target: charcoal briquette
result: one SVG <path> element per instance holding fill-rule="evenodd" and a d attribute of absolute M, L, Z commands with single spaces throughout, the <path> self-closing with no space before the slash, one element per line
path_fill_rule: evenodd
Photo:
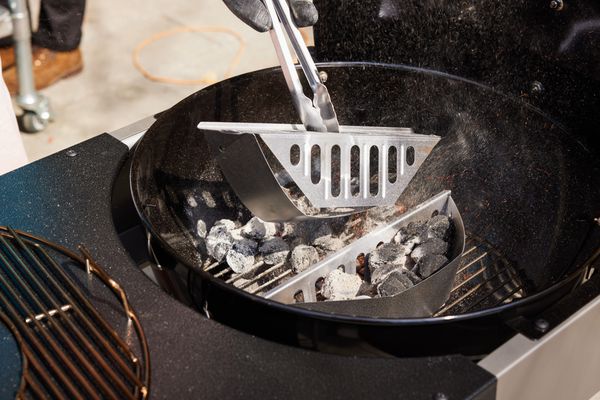
<path fill-rule="evenodd" d="M 345 245 L 344 241 L 336 237 L 333 237 L 329 235 L 325 236 L 316 239 L 313 243 L 315 247 L 319 248 L 326 252 L 333 252 L 341 250 Z"/>
<path fill-rule="evenodd" d="M 440 269 L 449 261 L 445 256 L 441 255 L 432 254 L 428 254 L 421 258 L 415 267 L 416 271 L 424 280 Z"/>
<path fill-rule="evenodd" d="M 324 297 L 330 300 L 349 300 L 354 298 L 361 287 L 362 281 L 358 275 L 348 274 L 337 269 L 335 269 L 326 275 L 321 292 Z"/>
<path fill-rule="evenodd" d="M 381 264 L 374 268 L 369 263 L 370 281 L 371 283 L 377 285 L 381 283 L 392 271 L 398 271 L 402 270 L 398 266 L 391 263 L 386 264 Z"/>
<path fill-rule="evenodd" d="M 426 237 L 429 238 L 438 238 L 446 241 L 449 239 L 451 231 L 452 223 L 451 219 L 447 216 L 440 214 L 432 218 L 431 218 L 427 224 Z"/>
<path fill-rule="evenodd" d="M 414 248 L 410 254 L 411 258 L 416 262 L 426 255 L 430 254 L 441 255 L 445 255 L 448 250 L 448 243 L 441 239 L 435 237 L 426 240 L 418 246 Z"/>
<path fill-rule="evenodd" d="M 404 270 L 401 272 L 406 275 L 411 281 L 414 285 L 415 285 L 421 282 L 422 280 L 417 274 L 408 269 Z"/>
<path fill-rule="evenodd" d="M 249 239 L 243 238 L 240 240 L 235 240 L 226 256 L 227 263 L 232 270 L 237 273 L 242 274 L 246 273 L 251 270 L 255 263 L 255 257 L 258 245 L 255 241 Z"/>
<path fill-rule="evenodd" d="M 395 243 L 385 243 L 370 253 L 369 260 L 369 266 L 372 271 L 386 264 L 392 264 L 400 268 L 404 267 L 406 260 L 406 256 L 410 251 L 403 245 Z"/>
<path fill-rule="evenodd" d="M 277 232 L 277 225 L 274 223 L 262 221 L 259 217 L 253 217 L 243 226 L 241 231 L 242 235 L 250 239 L 261 240 L 270 237 L 274 236 Z"/>
<path fill-rule="evenodd" d="M 291 267 L 295 273 L 299 273 L 306 270 L 319 261 L 319 255 L 317 249 L 311 246 L 303 245 L 299 245 L 294 248 L 291 254 L 290 261 Z"/>
<path fill-rule="evenodd" d="M 264 262 L 268 265 L 275 265 L 286 261 L 289 253 L 289 246 L 286 241 L 279 237 L 272 237 L 267 239 L 261 244 L 259 248 L 259 252 L 263 255 Z"/>
<path fill-rule="evenodd" d="M 378 293 L 381 297 L 389 297 L 394 296 L 408 289 L 414 285 L 410 278 L 406 274 L 399 271 L 394 271 L 388 275 L 384 281 L 377 287 Z"/>
<path fill-rule="evenodd" d="M 359 296 L 363 296 L 376 297 L 378 294 L 377 290 L 377 286 L 369 283 L 367 282 L 362 282 L 361 286 L 360 286 L 358 291 L 356 294 L 357 298 Z"/>
<path fill-rule="evenodd" d="M 219 262 L 223 260 L 233 245 L 234 239 L 231 233 L 232 227 L 235 228 L 235 224 L 231 221 L 227 220 L 221 220 L 211 228 L 206 238 L 206 246 L 209 256 Z"/>

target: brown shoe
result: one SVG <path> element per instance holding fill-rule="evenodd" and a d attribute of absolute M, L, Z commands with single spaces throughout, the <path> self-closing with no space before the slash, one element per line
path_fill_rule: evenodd
<path fill-rule="evenodd" d="M 33 52 L 33 71 L 35 84 L 37 90 L 43 89 L 53 84 L 62 79 L 69 77 L 78 73 L 83 69 L 83 62 L 81 53 L 79 49 L 66 52 L 57 52 L 43 48 L 36 48 Z M 18 91 L 18 83 L 16 66 L 14 66 L 3 72 L 3 77 L 11 95 L 15 95 Z"/>
<path fill-rule="evenodd" d="M 3 71 L 15 65 L 15 58 L 14 49 L 13 45 L 8 47 L 0 47 L 0 58 L 2 65 L 2 69 Z"/>

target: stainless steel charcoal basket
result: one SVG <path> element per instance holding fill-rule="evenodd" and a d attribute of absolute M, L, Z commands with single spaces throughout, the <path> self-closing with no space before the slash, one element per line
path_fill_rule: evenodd
<path fill-rule="evenodd" d="M 284 303 L 292 304 L 309 309 L 347 315 L 389 318 L 424 317 L 433 315 L 448 299 L 465 245 L 465 232 L 462 219 L 449 191 L 445 191 L 403 214 L 399 219 L 367 235 L 347 246 L 342 250 L 328 257 L 316 264 L 310 269 L 299 274 L 284 284 L 266 293 L 264 297 Z M 428 219 L 437 214 L 450 216 L 454 226 L 449 253 L 449 263 L 429 277 L 410 288 L 392 297 L 338 301 L 325 301 L 317 302 L 317 283 L 330 272 L 339 268 L 350 274 L 356 274 L 356 262 L 359 255 L 369 253 L 375 249 L 379 243 L 391 241 L 401 227 L 406 227 L 409 223 Z M 298 297 L 304 297 L 304 303 L 295 302 Z"/>

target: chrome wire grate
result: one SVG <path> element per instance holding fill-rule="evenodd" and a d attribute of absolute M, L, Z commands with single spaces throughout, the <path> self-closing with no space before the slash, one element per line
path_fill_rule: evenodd
<path fill-rule="evenodd" d="M 123 290 L 92 258 L 84 247 L 80 246 L 81 256 L 57 245 L 10 228 L 0 227 L 0 312 L 4 314 L 15 328 L 20 338 L 20 348 L 25 359 L 20 398 L 76 398 L 99 399 L 107 398 L 144 399 L 149 395 L 150 365 L 148 347 L 142 327 Z M 142 357 L 136 356 L 133 351 L 130 337 L 126 342 L 96 309 L 84 291 L 73 280 L 64 267 L 67 262 L 87 272 L 89 279 L 98 280 L 115 295 L 124 311 L 124 317 L 135 331 Z"/>
<path fill-rule="evenodd" d="M 255 264 L 246 275 L 255 275 L 250 279 L 244 279 L 242 275 L 238 275 L 233 272 L 226 262 L 215 262 L 204 267 L 203 270 L 212 274 L 215 278 L 219 278 L 235 286 L 252 294 L 258 294 L 266 292 L 270 289 L 278 286 L 287 280 L 293 273 L 291 269 L 285 267 L 285 263 L 280 263 L 272 266 L 268 266 L 262 261 Z"/>
<path fill-rule="evenodd" d="M 464 254 L 456 275 L 454 285 L 448 301 L 435 315 L 438 316 L 464 314 L 498 306 L 526 296 L 523 283 L 513 265 L 493 247 L 484 241 L 472 235 L 468 235 Z"/>

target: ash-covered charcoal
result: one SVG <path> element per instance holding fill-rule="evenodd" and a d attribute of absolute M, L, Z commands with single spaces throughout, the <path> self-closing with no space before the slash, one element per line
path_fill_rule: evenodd
<path fill-rule="evenodd" d="M 233 239 L 229 236 L 228 238 L 226 235 L 212 236 L 209 235 L 207 238 L 206 245 L 208 255 L 218 262 L 224 261 L 223 260 L 233 244 Z"/>
<path fill-rule="evenodd" d="M 328 223 L 317 221 L 307 220 L 309 221 L 287 222 L 279 225 L 277 234 L 287 240 L 292 246 L 296 246 L 300 244 L 313 245 L 315 240 L 321 237 L 330 236 L 334 233 Z"/>
<path fill-rule="evenodd" d="M 392 242 L 399 244 L 402 244 L 404 240 L 405 242 L 406 240 L 405 236 L 402 231 L 403 230 L 399 230 L 396 234 L 392 240 Z"/>
<path fill-rule="evenodd" d="M 237 226 L 235 221 L 234 221 L 227 219 L 221 219 L 214 223 L 213 227 L 219 226 L 223 226 L 229 230 L 230 231 L 235 230 Z"/>
<path fill-rule="evenodd" d="M 430 276 L 449 262 L 447 256 L 452 225 L 451 219 L 442 215 L 438 215 L 426 221 L 412 222 L 398 231 L 391 242 L 383 244 L 368 254 L 368 261 L 367 266 L 368 274 L 365 274 L 371 285 L 377 289 L 377 294 L 382 297 L 393 296 L 419 283 L 424 279 Z M 362 294 L 371 287 L 365 285 L 361 293 Z"/>
<path fill-rule="evenodd" d="M 382 245 L 371 253 L 368 259 L 368 265 L 371 283 L 377 285 L 381 284 L 386 277 L 393 271 L 403 271 L 412 267 L 413 265 L 412 261 L 407 254 L 411 251 L 406 246 L 390 242 Z"/>
<path fill-rule="evenodd" d="M 251 239 L 260 240 L 270 237 L 274 236 L 277 232 L 277 226 L 275 223 L 267 222 L 262 221 L 259 217 L 253 217 L 243 226 L 241 231 L 243 236 Z"/>
<path fill-rule="evenodd" d="M 452 220 L 447 216 L 439 214 L 429 220 L 427 224 L 426 235 L 424 235 L 428 238 L 438 238 L 445 241 L 448 241 L 450 237 L 452 226 Z"/>
<path fill-rule="evenodd" d="M 277 235 L 282 237 L 290 241 L 298 237 L 303 236 L 304 232 L 303 226 L 307 222 L 285 222 L 277 225 Z"/>
<path fill-rule="evenodd" d="M 376 222 L 387 222 L 391 220 L 398 212 L 397 206 L 393 205 L 391 206 L 383 206 L 370 208 L 366 213 L 366 217 Z"/>
<path fill-rule="evenodd" d="M 333 237 L 328 235 L 329 236 L 324 236 L 317 239 L 313 242 L 314 246 L 326 253 L 334 252 L 341 250 L 345 246 L 345 242 L 337 237 Z"/>
<path fill-rule="evenodd" d="M 321 292 L 326 299 L 333 300 L 347 300 L 354 299 L 362 284 L 362 281 L 358 275 L 347 274 L 337 269 L 335 269 L 326 276 L 324 281 Z"/>
<path fill-rule="evenodd" d="M 208 255 L 220 263 L 225 257 L 231 248 L 234 242 L 232 231 L 235 230 L 235 222 L 228 220 L 219 220 L 210 230 L 206 238 L 206 246 Z"/>
<path fill-rule="evenodd" d="M 257 251 L 258 243 L 250 239 L 242 238 L 241 239 L 235 240 L 231 248 L 226 255 L 226 259 L 228 266 L 236 273 L 242 274 L 249 272 L 255 264 L 255 256 Z"/>
<path fill-rule="evenodd" d="M 405 227 L 400 228 L 394 240 L 398 243 L 405 243 L 409 241 L 414 241 L 419 244 L 426 232 L 427 228 L 427 224 L 419 221 L 420 222 L 411 222 Z"/>
<path fill-rule="evenodd" d="M 241 252 L 235 251 L 230 250 L 226 256 L 226 260 L 231 269 L 236 273 L 243 275 L 241 276 L 249 277 L 248 274 L 251 271 L 254 264 L 254 256 L 249 256 L 245 255 Z"/>
<path fill-rule="evenodd" d="M 389 242 L 391 243 L 384 243 L 370 253 L 369 260 L 369 267 L 377 268 L 379 266 L 385 264 L 393 264 L 402 268 L 405 262 L 406 256 L 410 251 L 405 245 Z"/>
<path fill-rule="evenodd" d="M 441 239 L 434 237 L 426 240 L 414 248 L 410 254 L 410 256 L 414 261 L 418 263 L 418 261 L 426 255 L 430 254 L 439 255 L 445 255 L 448 250 L 448 243 Z"/>
<path fill-rule="evenodd" d="M 319 256 L 318 252 L 315 247 L 304 245 L 299 245 L 294 248 L 291 254 L 290 263 L 292 268 L 295 273 L 299 273 L 306 270 L 313 265 L 319 261 Z"/>
<path fill-rule="evenodd" d="M 394 243 L 403 244 L 411 249 L 422 242 L 423 238 L 418 235 L 414 236 L 410 236 L 404 228 L 401 228 L 392 240 Z"/>
<path fill-rule="evenodd" d="M 361 236 L 383 225 L 391 222 L 406 211 L 406 207 L 400 204 L 396 204 L 392 206 L 387 206 L 375 207 L 368 209 L 359 223 L 360 228 L 353 233 L 357 233 Z"/>
<path fill-rule="evenodd" d="M 416 237 L 411 238 L 402 243 L 406 246 L 407 250 L 407 251 L 411 251 L 417 246 L 422 243 L 423 240 L 422 239 L 420 236 L 416 236 Z"/>
<path fill-rule="evenodd" d="M 252 278 L 252 287 L 259 287 L 291 269 L 294 274 L 299 274 L 309 269 L 327 255 L 342 250 L 348 241 L 356 240 L 378 225 L 374 221 L 387 222 L 401 211 L 396 207 L 385 207 L 370 210 L 365 218 L 347 217 L 321 221 L 314 220 L 286 223 L 269 223 L 258 218 L 240 214 L 237 221 L 219 219 L 209 231 L 206 226 L 211 220 L 202 219 L 197 222 L 196 231 L 209 256 L 218 262 L 225 261 L 233 271 L 236 285 L 244 285 Z M 419 283 L 449 263 L 447 258 L 453 226 L 451 219 L 440 214 L 428 220 L 411 223 L 400 229 L 391 242 L 381 244 L 371 252 L 357 257 L 356 266 L 357 274 L 347 274 L 340 270 L 332 271 L 324 280 L 317 301 L 363 299 L 393 296 Z M 197 192 L 195 197 L 200 207 L 206 199 Z M 221 204 L 221 200 L 218 194 L 213 197 Z M 228 274 L 224 279 L 232 278 Z"/>
<path fill-rule="evenodd" d="M 272 237 L 267 239 L 263 242 L 259 248 L 259 253 L 263 255 L 263 261 L 268 265 L 274 265 L 285 262 L 289 254 L 289 246 L 287 242 L 280 237 Z"/>
<path fill-rule="evenodd" d="M 390 273 L 394 271 L 399 271 L 403 269 L 397 265 L 390 263 L 386 264 L 380 264 L 377 268 L 373 268 L 369 265 L 370 278 L 370 282 L 375 285 L 379 285 Z"/>
<path fill-rule="evenodd" d="M 331 226 L 329 223 L 325 222 L 311 221 L 307 221 L 303 227 L 304 234 L 310 242 L 314 242 L 321 238 L 330 237 L 334 234 Z"/>
<path fill-rule="evenodd" d="M 348 227 L 347 225 L 348 217 L 341 217 L 339 218 L 331 218 L 324 221 L 314 220 L 308 220 L 289 223 L 284 223 L 281 229 L 281 236 L 287 239 L 291 239 L 290 242 L 299 244 L 314 245 L 318 242 L 322 242 L 321 245 L 329 243 L 326 247 L 336 247 L 340 245 L 338 240 L 331 241 L 328 239 L 333 237 L 340 238 Z"/>
<path fill-rule="evenodd" d="M 415 267 L 415 271 L 421 278 L 426 279 L 444 266 L 449 261 L 448 258 L 442 255 L 432 254 L 427 254 L 419 260 Z"/>
<path fill-rule="evenodd" d="M 385 278 L 385 280 L 377 287 L 378 293 L 381 297 L 389 297 L 394 296 L 408 289 L 414 285 L 413 281 L 406 275 L 408 274 L 398 271 L 394 271 Z"/>
<path fill-rule="evenodd" d="M 294 197 L 295 196 L 290 196 L 295 207 L 304 214 L 307 215 L 315 215 L 319 214 L 319 209 L 312 206 L 312 205 L 308 199 L 304 196 Z"/>
<path fill-rule="evenodd" d="M 403 270 L 402 272 L 409 278 L 414 285 L 415 285 L 421 282 L 422 280 L 417 274 L 410 270 Z"/>
<path fill-rule="evenodd" d="M 324 222 L 312 220 L 304 220 L 306 221 L 289 222 L 283 223 L 279 228 L 278 233 L 280 236 L 292 239 L 300 239 L 303 244 L 312 244 L 316 239 L 333 234 L 332 228 L 328 222 Z"/>
<path fill-rule="evenodd" d="M 357 293 L 356 292 L 356 297 L 363 296 L 367 296 L 372 298 L 378 296 L 377 286 L 363 281 Z"/>
<path fill-rule="evenodd" d="M 293 237 L 294 236 L 295 228 L 295 223 L 285 222 L 284 223 L 280 223 L 277 228 L 277 234 L 283 238 Z"/>

